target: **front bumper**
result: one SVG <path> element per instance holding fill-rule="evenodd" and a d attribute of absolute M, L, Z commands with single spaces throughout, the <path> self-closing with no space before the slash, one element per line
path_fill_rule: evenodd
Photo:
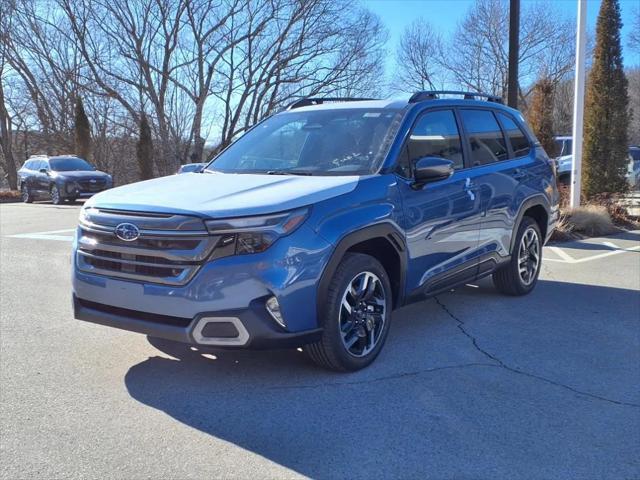
<path fill-rule="evenodd" d="M 248 309 L 217 312 L 203 312 L 192 318 L 175 317 L 138 312 L 80 299 L 73 294 L 74 318 L 81 320 L 187 344 L 204 345 L 226 348 L 247 348 L 256 349 L 279 348 L 293 348 L 317 341 L 322 333 L 321 328 L 299 332 L 286 332 L 277 329 L 273 322 L 260 311 L 261 307 L 257 302 Z"/>
<path fill-rule="evenodd" d="M 297 346 L 314 341 L 319 335 L 316 305 L 317 285 L 323 270 L 333 250 L 332 246 L 304 225 L 287 237 L 279 240 L 265 252 L 248 255 L 234 255 L 210 260 L 199 266 L 186 284 L 165 284 L 141 279 L 117 278 L 107 272 L 88 272 L 80 268 L 82 260 L 78 251 L 79 231 L 74 241 L 73 274 L 74 314 L 78 319 L 190 344 L 214 345 L 218 347 L 263 348 Z M 273 319 L 264 304 L 273 296 L 277 298 L 285 324 L 284 328 Z"/>

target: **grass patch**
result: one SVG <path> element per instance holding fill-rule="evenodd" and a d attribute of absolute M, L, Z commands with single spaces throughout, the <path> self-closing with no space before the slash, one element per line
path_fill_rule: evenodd
<path fill-rule="evenodd" d="M 629 216 L 625 207 L 621 205 L 619 195 L 604 194 L 591 199 L 583 206 L 573 209 L 569 208 L 569 188 L 565 186 L 560 186 L 560 217 L 555 231 L 552 236 L 552 241 L 566 241 L 595 236 L 603 236 L 613 234 L 626 229 L 632 230 L 640 228 L 640 222 Z"/>
<path fill-rule="evenodd" d="M 21 201 L 21 193 L 16 190 L 0 189 L 0 203 L 19 202 Z"/>

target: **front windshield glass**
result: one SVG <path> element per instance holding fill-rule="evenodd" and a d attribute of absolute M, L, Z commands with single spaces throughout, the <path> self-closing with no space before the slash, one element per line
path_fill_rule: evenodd
<path fill-rule="evenodd" d="M 50 159 L 49 163 L 51 170 L 56 171 L 93 171 L 94 167 L 84 160 L 80 158 L 72 157 L 66 158 L 60 158 Z"/>
<path fill-rule="evenodd" d="M 289 112 L 269 118 L 245 134 L 210 163 L 206 170 L 228 173 L 258 173 L 312 175 L 363 175 L 375 172 L 387 151 L 400 123 L 401 111 L 396 109 L 333 109 L 293 112 Z"/>

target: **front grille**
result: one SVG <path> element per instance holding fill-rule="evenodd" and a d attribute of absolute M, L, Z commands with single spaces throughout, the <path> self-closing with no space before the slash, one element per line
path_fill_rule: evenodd
<path fill-rule="evenodd" d="M 170 285 L 184 285 L 192 278 L 204 262 L 211 256 L 219 237 L 209 235 L 200 219 L 181 215 L 160 215 L 131 212 L 103 211 L 93 208 L 87 210 L 80 226 L 77 254 L 77 262 L 80 270 L 100 275 Z M 115 235 L 115 227 L 122 222 L 135 224 L 140 230 L 140 236 L 134 241 L 123 241 Z M 202 229 L 193 229 L 200 225 Z"/>
<path fill-rule="evenodd" d="M 98 191 L 103 190 L 106 185 L 106 179 L 102 178 L 95 179 L 87 179 L 79 180 L 78 183 L 80 185 L 81 191 L 95 192 Z"/>

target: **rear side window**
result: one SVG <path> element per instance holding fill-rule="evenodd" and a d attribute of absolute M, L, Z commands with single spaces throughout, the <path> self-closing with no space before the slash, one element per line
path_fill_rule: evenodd
<path fill-rule="evenodd" d="M 501 130 L 493 113 L 487 110 L 463 109 L 460 112 L 468 136 L 471 149 L 471 162 L 472 166 L 477 166 L 489 164 L 508 159 L 508 153 L 505 140 Z"/>
<path fill-rule="evenodd" d="M 511 145 L 514 157 L 520 157 L 528 155 L 530 152 L 530 144 L 525 134 L 519 126 L 508 116 L 499 112 L 498 115 L 508 138 L 511 143 Z"/>
<path fill-rule="evenodd" d="M 438 157 L 447 159 L 452 161 L 456 170 L 464 167 L 463 155 L 459 131 L 454 114 L 452 110 L 438 110 L 428 112 L 422 115 L 414 126 L 399 162 L 399 173 L 408 178 L 411 174 L 410 167 L 419 159 L 425 157 Z"/>

